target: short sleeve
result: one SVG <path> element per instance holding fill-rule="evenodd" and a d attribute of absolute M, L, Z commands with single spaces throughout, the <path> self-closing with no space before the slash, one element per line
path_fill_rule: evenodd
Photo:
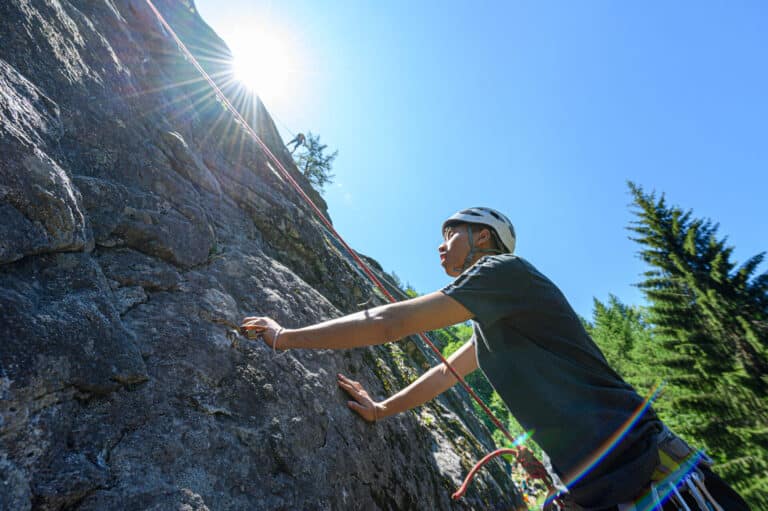
<path fill-rule="evenodd" d="M 457 301 L 470 311 L 481 325 L 489 325 L 494 323 L 504 316 L 511 315 L 523 309 L 529 303 L 528 291 L 531 279 L 523 263 L 515 256 L 487 256 L 481 259 L 461 275 L 453 282 L 440 291 Z"/>

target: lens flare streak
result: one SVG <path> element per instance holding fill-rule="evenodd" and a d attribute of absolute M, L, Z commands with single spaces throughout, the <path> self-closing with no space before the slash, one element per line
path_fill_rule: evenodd
<path fill-rule="evenodd" d="M 659 395 L 663 387 L 663 384 L 657 384 L 651 390 L 649 394 L 635 411 L 603 444 L 592 457 L 588 458 L 577 467 L 563 479 L 563 483 L 567 488 L 572 486 L 580 480 L 611 452 L 616 445 L 622 440 Z M 557 493 L 548 499 L 545 505 L 556 499 L 561 493 Z"/>

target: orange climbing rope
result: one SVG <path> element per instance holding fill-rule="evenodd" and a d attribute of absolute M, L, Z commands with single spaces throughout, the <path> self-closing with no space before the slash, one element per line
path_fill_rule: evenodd
<path fill-rule="evenodd" d="M 398 302 L 393 295 L 389 292 L 365 263 L 345 241 L 321 211 L 275 156 L 250 125 L 233 105 L 215 82 L 181 40 L 151 0 L 145 0 L 150 8 L 175 41 L 181 51 L 209 84 L 216 93 L 217 98 L 226 109 L 230 111 L 238 122 L 265 153 L 279 170 L 283 176 L 314 211 L 320 220 L 337 239 L 362 270 L 388 299 L 392 303 Z M 419 333 L 420 338 L 427 344 L 463 387 L 473 398 L 496 426 L 511 442 L 515 443 L 515 439 L 501 422 L 445 358 L 440 351 L 428 338 L 424 333 Z M 459 490 L 453 496 L 454 500 L 460 498 L 465 492 L 476 472 L 486 463 L 496 456 L 506 452 L 515 454 L 519 460 L 518 449 L 500 449 L 487 455 L 476 464 L 470 472 Z M 533 474 L 524 463 L 523 466 L 532 478 L 541 478 L 549 482 L 548 475 L 541 477 L 540 473 L 536 475 L 537 468 Z"/>

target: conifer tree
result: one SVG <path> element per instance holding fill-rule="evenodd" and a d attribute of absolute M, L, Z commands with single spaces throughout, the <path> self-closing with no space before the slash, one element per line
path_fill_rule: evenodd
<path fill-rule="evenodd" d="M 634 241 L 642 245 L 640 256 L 650 267 L 639 285 L 649 301 L 649 320 L 654 326 L 659 342 L 658 360 L 671 370 L 667 394 L 672 418 L 664 417 L 683 436 L 703 447 L 718 463 L 714 469 L 729 482 L 757 509 L 768 509 L 768 273 L 754 275 L 764 256 L 764 252 L 752 257 L 740 266 L 731 260 L 733 248 L 726 245 L 726 239 L 717 237 L 718 225 L 706 220 L 694 218 L 692 212 L 668 205 L 663 195 L 659 198 L 629 182 L 634 202 L 636 219 L 629 229 L 635 233 Z"/>
<path fill-rule="evenodd" d="M 610 295 L 606 304 L 595 298 L 592 322 L 585 322 L 586 330 L 602 351 L 611 367 L 626 381 L 635 387 L 639 394 L 646 395 L 657 385 L 666 379 L 666 368 L 656 362 L 656 342 L 653 336 L 652 328 L 647 319 L 648 313 L 640 307 L 624 305 L 615 295 Z"/>
<path fill-rule="evenodd" d="M 311 183 L 315 186 L 322 192 L 325 184 L 332 183 L 334 176 L 331 172 L 332 164 L 338 154 L 338 149 L 330 154 L 324 154 L 327 148 L 327 144 L 320 144 L 320 135 L 314 135 L 309 131 L 301 150 L 294 157 L 297 167 Z"/>

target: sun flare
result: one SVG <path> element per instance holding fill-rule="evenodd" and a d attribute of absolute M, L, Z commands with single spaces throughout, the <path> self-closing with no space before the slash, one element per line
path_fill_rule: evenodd
<path fill-rule="evenodd" d="M 286 99 L 298 90 L 300 75 L 299 53 L 288 35 L 258 27 L 253 27 L 248 30 L 240 30 L 233 32 L 228 41 L 233 57 L 233 71 L 235 78 L 246 88 L 254 92 L 267 103 L 279 102 Z"/>

